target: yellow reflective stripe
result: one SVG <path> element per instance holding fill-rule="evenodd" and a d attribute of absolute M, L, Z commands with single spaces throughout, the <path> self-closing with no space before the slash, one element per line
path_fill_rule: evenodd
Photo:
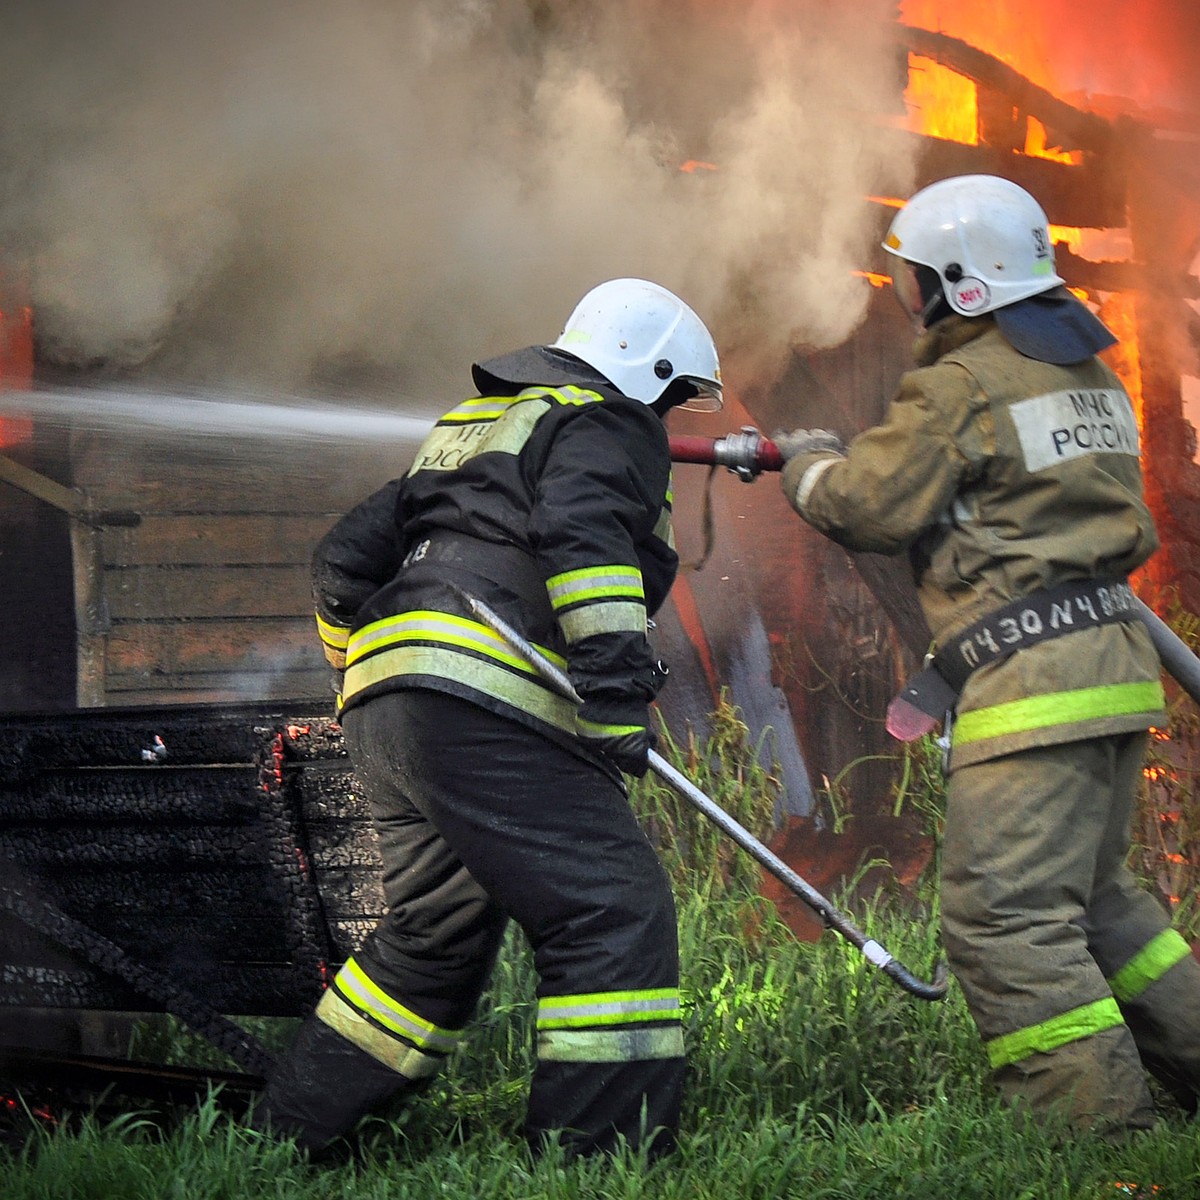
<path fill-rule="evenodd" d="M 1161 710 L 1166 702 L 1161 683 L 1154 681 L 1104 685 L 1025 698 L 962 713 L 956 719 L 953 736 L 954 745 L 961 745 L 1004 735 L 1092 719 Z"/>
<path fill-rule="evenodd" d="M 458 650 L 422 645 L 404 645 L 376 654 L 350 667 L 343 682 L 342 700 L 343 706 L 365 689 L 391 678 L 420 675 L 456 681 L 524 712 L 532 715 L 565 732 L 575 735 L 575 704 L 552 691 L 537 678 L 524 677 L 501 665 L 483 661 Z"/>
<path fill-rule="evenodd" d="M 624 1030 L 544 1031 L 538 1034 L 537 1057 L 541 1061 L 602 1063 L 607 1062 L 628 1062 L 684 1057 L 684 1044 L 682 1026 L 674 1026 Z"/>
<path fill-rule="evenodd" d="M 446 1054 L 455 1048 L 461 1039 L 463 1030 L 441 1029 L 390 997 L 370 979 L 352 957 L 344 965 L 334 978 L 333 985 L 350 1004 L 385 1028 L 405 1038 L 420 1049 Z"/>
<path fill-rule="evenodd" d="M 1128 1002 L 1135 999 L 1179 962 L 1191 956 L 1191 950 L 1187 941 L 1174 929 L 1167 929 L 1154 937 L 1109 980 L 1110 986 L 1118 1001 Z"/>
<path fill-rule="evenodd" d="M 617 992 L 608 992 L 541 998 L 538 1003 L 537 1026 L 539 1030 L 578 1028 L 593 1028 L 601 1026 L 651 1021 L 679 1020 L 680 1000 L 678 987 Z"/>
<path fill-rule="evenodd" d="M 347 664 L 351 665 L 390 646 L 411 641 L 424 641 L 471 650 L 531 675 L 536 674 L 534 667 L 514 652 L 505 639 L 483 624 L 461 616 L 429 610 L 414 610 L 376 621 L 356 632 L 348 643 Z M 557 653 L 539 645 L 539 652 L 560 668 L 565 668 L 567 660 Z"/>
<path fill-rule="evenodd" d="M 477 456 L 486 453 L 520 454 L 537 423 L 550 407 L 549 400 L 516 403 L 515 398 L 482 398 L 460 406 L 436 425 L 421 445 L 408 471 L 410 478 L 424 471 L 454 471 L 464 466 Z"/>
<path fill-rule="evenodd" d="M 621 601 L 617 602 L 603 602 L 576 608 L 561 614 L 558 621 L 569 644 L 573 644 L 589 636 L 606 633 L 647 632 L 647 616 L 645 606 L 635 602 Z"/>
<path fill-rule="evenodd" d="M 558 574 L 548 579 L 545 585 L 554 610 L 589 600 L 622 597 L 645 601 L 641 570 L 636 567 L 617 564 L 579 569 Z"/>
<path fill-rule="evenodd" d="M 595 402 L 603 402 L 604 396 L 596 392 L 573 385 L 567 385 L 561 388 L 535 387 L 526 389 L 517 395 L 518 400 L 546 397 L 562 405 L 579 405 Z"/>
<path fill-rule="evenodd" d="M 316 621 L 325 659 L 335 670 L 344 671 L 346 662 L 346 647 L 350 632 L 349 627 L 336 625 L 326 621 L 317 612 Z"/>
<path fill-rule="evenodd" d="M 644 731 L 645 726 L 639 725 L 613 725 L 594 722 L 582 718 L 576 717 L 576 727 L 581 736 L 588 737 L 619 737 Z"/>
<path fill-rule="evenodd" d="M 406 1078 L 415 1080 L 429 1077 L 437 1073 L 444 1061 L 444 1056 L 427 1053 L 394 1036 L 368 1021 L 331 988 L 323 993 L 315 1012 L 317 1018 L 381 1063 Z"/>
<path fill-rule="evenodd" d="M 504 415 L 512 405 L 518 402 L 521 397 L 476 397 L 463 402 L 441 417 L 436 424 L 440 425 L 456 423 L 495 420 Z"/>
<path fill-rule="evenodd" d="M 991 1040 L 986 1045 L 989 1061 L 993 1069 L 1023 1060 L 1037 1053 L 1046 1053 L 1068 1043 L 1079 1040 L 1124 1023 L 1117 1001 L 1111 996 L 1079 1007 L 1040 1023 Z"/>
<path fill-rule="evenodd" d="M 324 619 L 318 612 L 316 618 L 319 635 L 325 646 L 332 649 L 344 651 L 347 646 L 350 634 L 350 630 L 348 626 L 334 624 Z"/>

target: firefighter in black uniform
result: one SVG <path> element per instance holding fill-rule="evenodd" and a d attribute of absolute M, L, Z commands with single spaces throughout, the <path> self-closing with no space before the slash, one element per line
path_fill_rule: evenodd
<path fill-rule="evenodd" d="M 420 1087 L 457 1046 L 485 987 L 508 919 L 518 922 L 531 943 L 538 975 L 536 1058 L 525 1132 L 535 1150 L 556 1135 L 570 1154 L 610 1150 L 622 1139 L 660 1154 L 673 1146 L 684 1070 L 675 912 L 666 874 L 628 806 L 622 773 L 644 775 L 654 741 L 648 709 L 665 677 L 647 638 L 648 619 L 668 596 L 678 564 L 670 528 L 671 476 L 664 414 L 675 405 L 719 408 L 721 385 L 717 352 L 705 324 L 675 295 L 646 280 L 618 279 L 597 286 L 581 300 L 554 345 L 534 346 L 473 366 L 478 393 L 439 419 L 404 477 L 386 485 L 343 517 L 319 544 L 312 563 L 318 627 L 329 661 L 342 675 L 338 706 L 349 752 L 371 805 L 382 857 L 387 913 L 335 978 L 265 1088 L 255 1121 L 318 1153 L 381 1104 Z M 582 704 L 563 699 L 505 640 L 474 618 L 465 595 L 482 601 L 570 675 Z"/>

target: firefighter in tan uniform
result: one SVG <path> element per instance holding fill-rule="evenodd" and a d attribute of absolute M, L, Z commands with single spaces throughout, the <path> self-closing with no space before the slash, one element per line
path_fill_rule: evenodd
<path fill-rule="evenodd" d="M 1128 577 L 1159 545 L 1142 493 L 1138 430 L 1131 402 L 1114 373 L 1094 355 L 1116 340 L 1057 276 L 1045 213 L 1026 191 L 1000 177 L 965 176 L 942 180 L 917 193 L 897 215 L 883 244 L 895 257 L 895 291 L 923 331 L 915 346 L 918 369 L 905 375 L 882 423 L 843 445 L 826 430 L 799 430 L 780 436 L 785 496 L 804 520 L 849 549 L 909 556 L 937 653 L 924 679 L 953 714 L 942 880 L 942 921 L 946 952 L 982 1037 L 999 1091 L 1042 1112 L 1059 1111 L 1076 1127 L 1113 1131 L 1149 1126 L 1154 1118 L 1143 1066 L 1156 1071 L 1191 1108 L 1200 1089 L 1200 967 L 1160 906 L 1127 871 L 1131 818 L 1150 727 L 1166 722 L 1159 662 L 1147 631 L 1132 610 Z"/>
<path fill-rule="evenodd" d="M 322 1153 L 368 1112 L 418 1089 L 462 1042 L 510 919 L 528 935 L 537 972 L 536 1056 L 525 1133 L 535 1149 L 557 1136 L 569 1154 L 613 1150 L 622 1139 L 655 1155 L 672 1148 L 684 1075 L 675 911 L 667 877 L 628 805 L 623 774 L 644 775 L 652 742 L 649 707 L 665 677 L 647 641 L 648 618 L 666 600 L 678 566 L 670 525 L 671 467 L 664 417 L 674 405 L 719 409 L 721 384 L 716 347 L 699 317 L 674 294 L 648 281 L 621 278 L 597 286 L 581 300 L 554 345 L 533 346 L 474 365 L 478 392 L 439 419 L 406 473 L 361 502 L 330 529 L 313 556 L 313 579 L 319 634 L 341 681 L 339 711 L 352 761 L 372 809 L 380 846 L 387 913 L 333 980 L 269 1082 L 255 1119 L 258 1127 L 293 1136 L 310 1153 Z M 581 705 L 564 700 L 515 649 L 475 617 L 469 600 L 482 601 L 570 675 Z"/>

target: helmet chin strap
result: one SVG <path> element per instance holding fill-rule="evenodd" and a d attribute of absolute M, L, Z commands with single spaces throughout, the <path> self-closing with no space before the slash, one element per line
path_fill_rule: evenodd
<path fill-rule="evenodd" d="M 940 306 L 944 306 L 948 311 L 952 312 L 941 291 L 928 298 L 922 308 L 919 317 L 922 327 L 927 329 L 934 321 L 934 314 Z"/>

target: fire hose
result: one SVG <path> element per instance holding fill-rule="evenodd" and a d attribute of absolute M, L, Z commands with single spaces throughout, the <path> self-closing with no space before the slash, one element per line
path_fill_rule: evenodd
<path fill-rule="evenodd" d="M 821 917 L 827 925 L 860 950 L 867 961 L 917 998 L 930 1001 L 942 999 L 949 985 L 946 963 L 939 963 L 932 982 L 923 982 L 808 883 L 758 839 L 659 754 L 652 749 L 649 753 L 649 768 L 716 825 Z M 581 701 L 567 674 L 558 667 L 487 605 L 456 586 L 450 585 L 476 616 L 525 660 L 564 698 L 577 704 Z"/>
<path fill-rule="evenodd" d="M 781 471 L 784 464 L 783 456 L 776 445 L 751 426 L 745 426 L 738 432 L 715 439 L 699 436 L 673 435 L 669 438 L 672 461 L 726 467 L 744 481 L 751 481 L 764 471 Z M 1164 668 L 1196 703 L 1200 705 L 1200 659 L 1176 633 L 1143 601 L 1135 599 L 1137 612 L 1147 627 Z"/>

